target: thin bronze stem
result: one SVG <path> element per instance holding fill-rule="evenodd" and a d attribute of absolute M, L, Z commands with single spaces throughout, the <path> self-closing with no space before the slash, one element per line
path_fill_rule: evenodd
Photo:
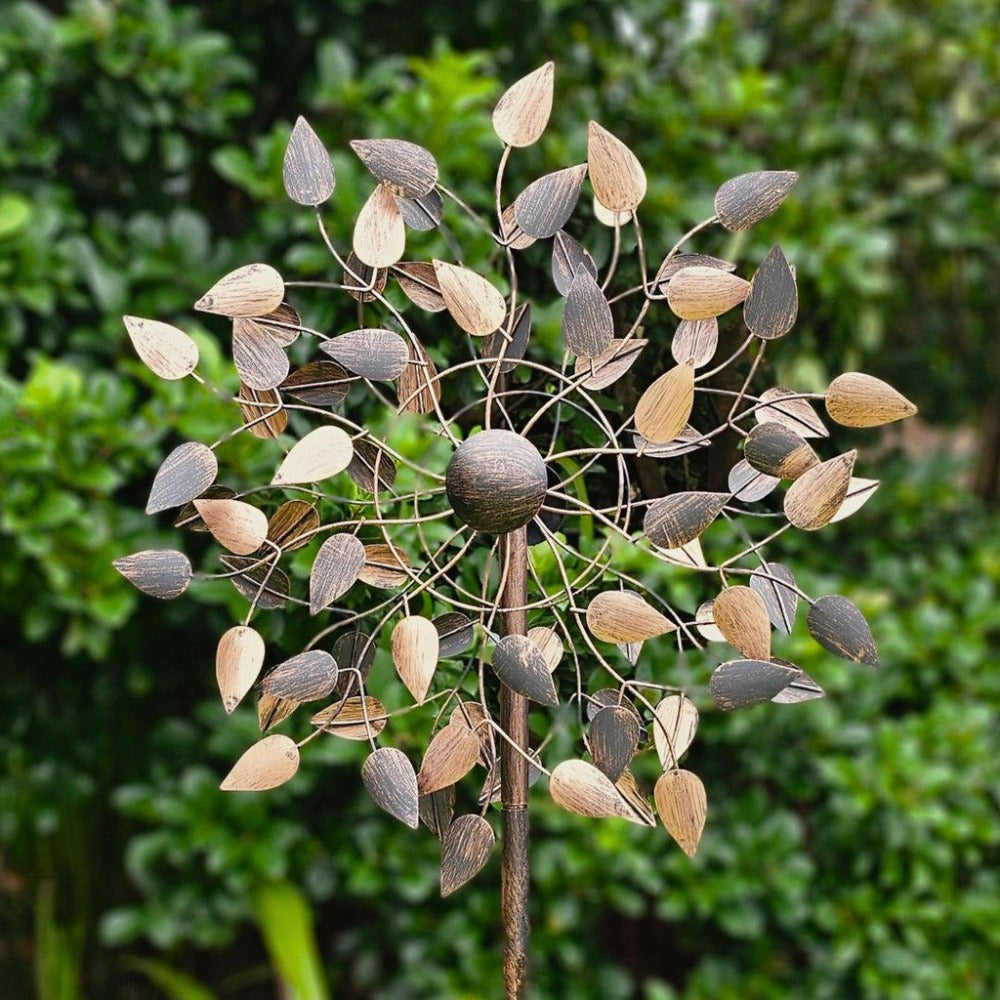
<path fill-rule="evenodd" d="M 500 695 L 500 727 L 511 738 L 500 746 L 501 792 L 503 831 L 501 874 L 501 916 L 504 935 L 503 972 L 506 998 L 513 1000 L 527 996 L 529 935 L 528 898 L 530 879 L 528 795 L 529 761 L 528 700 L 503 684 Z M 502 631 L 504 635 L 525 635 L 527 631 L 527 616 L 523 606 L 527 603 L 527 527 L 522 527 L 502 536 L 502 558 L 506 568 L 502 604 L 506 609 L 502 615 Z"/>

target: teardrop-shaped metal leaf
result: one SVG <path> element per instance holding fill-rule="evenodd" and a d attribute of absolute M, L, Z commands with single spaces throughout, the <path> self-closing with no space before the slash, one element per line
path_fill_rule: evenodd
<path fill-rule="evenodd" d="M 794 431 L 783 424 L 773 421 L 758 424 L 752 428 L 744 443 L 744 458 L 754 468 L 770 476 L 793 480 L 797 479 L 810 469 L 819 464 L 819 457 L 810 445 Z"/>
<path fill-rule="evenodd" d="M 713 673 L 709 683 L 709 693 L 719 708 L 725 711 L 732 711 L 769 701 L 794 679 L 798 671 L 778 663 L 748 659 L 739 659 L 721 664 Z"/>
<path fill-rule="evenodd" d="M 825 697 L 825 691 L 808 675 L 787 661 L 775 658 L 775 661 L 785 666 L 796 669 L 796 675 L 782 690 L 770 700 L 775 704 L 795 704 L 807 701 L 815 700 Z"/>
<path fill-rule="evenodd" d="M 552 253 L 551 267 L 554 284 L 559 294 L 563 296 L 567 295 L 577 271 L 582 267 L 596 280 L 598 273 L 597 266 L 588 250 L 566 232 L 560 230 L 554 234 Z"/>
<path fill-rule="evenodd" d="M 831 595 L 820 598 L 812 605 L 807 617 L 807 626 L 810 633 L 823 647 L 840 657 L 875 667 L 879 666 L 879 659 L 870 628 L 863 614 L 851 601 L 841 595 Z"/>
<path fill-rule="evenodd" d="M 299 707 L 300 702 L 294 699 L 286 698 L 262 692 L 259 696 L 257 704 L 257 709 L 259 730 L 263 733 L 278 725 L 292 714 Z"/>
<path fill-rule="evenodd" d="M 123 319 L 132 344 L 142 361 L 158 376 L 167 380 L 181 379 L 191 373 L 197 365 L 199 358 L 199 351 L 196 343 L 188 334 L 167 323 L 126 315 Z"/>
<path fill-rule="evenodd" d="M 448 311 L 460 328 L 473 336 L 486 336 L 499 328 L 506 315 L 506 303 L 504 297 L 489 281 L 470 269 L 434 259 L 433 265 L 436 272 L 441 293 Z"/>
<path fill-rule="evenodd" d="M 617 643 L 638 642 L 674 631 L 676 626 L 638 595 L 627 591 L 606 591 L 594 597 L 586 609 L 586 619 L 588 628 L 595 637 L 603 641 Z"/>
<path fill-rule="evenodd" d="M 883 425 L 913 416 L 917 411 L 917 407 L 886 382 L 864 373 L 852 372 L 840 375 L 833 380 L 827 390 L 825 398 L 826 410 L 832 419 L 843 426 L 864 428 Z"/>
<path fill-rule="evenodd" d="M 268 534 L 268 520 L 263 511 L 245 502 L 232 499 L 195 499 L 193 503 L 199 514 L 215 539 L 228 550 L 238 555 L 248 555 L 260 548 Z"/>
<path fill-rule="evenodd" d="M 449 724 L 438 731 L 429 744 L 417 776 L 419 794 L 425 795 L 456 783 L 470 771 L 478 761 L 480 752 L 480 741 L 476 734 L 466 725 Z"/>
<path fill-rule="evenodd" d="M 654 278 L 652 284 L 660 295 L 665 293 L 667 284 L 675 274 L 686 267 L 697 266 L 709 267 L 728 272 L 736 270 L 736 263 L 705 254 L 693 253 L 690 254 L 674 254 L 668 257 L 663 261 Z"/>
<path fill-rule="evenodd" d="M 634 153 L 622 142 L 596 122 L 592 120 L 588 126 L 588 166 L 591 185 L 598 201 L 607 209 L 613 212 L 633 212 L 645 196 L 647 185 L 645 173 Z"/>
<path fill-rule="evenodd" d="M 345 263 L 343 279 L 344 291 L 358 302 L 365 303 L 375 301 L 376 297 L 383 292 L 388 278 L 388 268 L 375 268 L 361 261 L 352 249 Z"/>
<path fill-rule="evenodd" d="M 654 798 L 660 819 L 670 835 L 689 857 L 693 857 L 697 850 L 704 828 L 707 812 L 707 797 L 703 783 L 694 773 L 684 770 L 677 770 L 666 773 L 659 778 L 654 788 Z"/>
<path fill-rule="evenodd" d="M 319 348 L 347 369 L 362 377 L 377 380 L 392 380 L 398 378 L 409 362 L 409 352 L 407 342 L 399 335 L 389 330 L 377 328 L 365 328 L 344 333 L 321 343 Z"/>
<path fill-rule="evenodd" d="M 261 263 L 254 263 L 238 268 L 223 277 L 195 303 L 195 308 L 200 311 L 231 317 L 244 316 L 262 316 L 272 312 L 280 306 L 284 298 L 285 289 L 283 280 L 279 272 L 269 265 Z"/>
<path fill-rule="evenodd" d="M 438 166 L 432 154 L 424 148 L 411 142 L 395 139 L 353 140 L 349 145 L 368 170 L 394 194 L 411 199 L 426 196 L 434 187 L 438 178 Z"/>
<path fill-rule="evenodd" d="M 831 518 L 830 523 L 835 523 L 848 517 L 861 508 L 871 497 L 880 485 L 880 481 L 855 477 L 851 477 L 847 494 L 836 514 Z"/>
<path fill-rule="evenodd" d="M 408 346 L 409 362 L 399 377 L 397 387 L 400 409 L 404 411 L 424 414 L 433 412 L 441 395 L 441 385 L 437 377 L 437 368 L 425 350 L 419 343 L 411 341 Z"/>
<path fill-rule="evenodd" d="M 564 653 L 564 648 L 562 640 L 554 629 L 544 626 L 535 626 L 528 630 L 527 636 L 530 641 L 539 648 L 551 674 L 558 666 Z"/>
<path fill-rule="evenodd" d="M 356 581 L 365 562 L 364 546 L 356 536 L 343 532 L 334 534 L 325 540 L 315 556 L 309 579 L 309 600 L 310 614 L 314 615 L 345 594 Z"/>
<path fill-rule="evenodd" d="M 715 624 L 711 600 L 700 605 L 695 615 L 694 623 L 698 631 L 708 642 L 722 642 L 726 640 Z"/>
<path fill-rule="evenodd" d="M 659 554 L 661 558 L 682 566 L 703 570 L 708 568 L 699 539 L 695 538 L 682 546 L 670 549 L 662 549 Z"/>
<path fill-rule="evenodd" d="M 330 734 L 346 739 L 360 741 L 375 737 L 384 730 L 388 719 L 388 713 L 382 702 L 370 695 L 364 698 L 350 697 L 326 707 L 312 717 L 311 724 Z"/>
<path fill-rule="evenodd" d="M 857 452 L 853 450 L 813 467 L 794 482 L 784 496 L 784 512 L 790 523 L 802 530 L 817 530 L 830 522 L 841 506 L 846 497 Z"/>
<path fill-rule="evenodd" d="M 369 493 L 382 492 L 390 490 L 397 476 L 396 465 L 386 451 L 370 440 L 361 438 L 354 442 L 354 454 L 347 470 L 349 477 L 363 490 Z"/>
<path fill-rule="evenodd" d="M 652 458 L 675 458 L 711 446 L 712 440 L 687 423 L 673 441 L 663 444 L 654 444 L 638 433 L 633 434 L 634 445 L 641 455 Z"/>
<path fill-rule="evenodd" d="M 308 363 L 294 370 L 279 386 L 281 390 L 310 405 L 322 407 L 339 405 L 345 398 L 352 379 L 346 370 L 340 365 L 332 361 L 319 360 Z"/>
<path fill-rule="evenodd" d="M 436 190 L 432 190 L 427 195 L 417 198 L 396 197 L 396 202 L 404 223 L 408 228 L 421 232 L 431 231 L 441 222 L 443 215 L 443 200 L 441 196 Z"/>
<path fill-rule="evenodd" d="M 266 737 L 249 747 L 235 764 L 220 785 L 220 789 L 226 791 L 264 791 L 280 786 L 292 778 L 298 770 L 300 759 L 299 751 L 295 742 L 285 735 L 276 734 Z"/>
<path fill-rule="evenodd" d="M 586 164 L 579 164 L 546 175 L 529 184 L 514 201 L 514 218 L 523 233 L 536 238 L 548 238 L 554 236 L 570 218 L 579 198 L 583 180 L 587 170 Z"/>
<path fill-rule="evenodd" d="M 620 212 L 613 212 L 605 207 L 595 196 L 592 201 L 592 205 L 595 218 L 598 222 L 610 228 L 620 228 L 630 224 L 632 216 L 630 212 L 626 211 Z"/>
<path fill-rule="evenodd" d="M 317 482 L 337 474 L 347 468 L 353 455 L 353 444 L 346 432 L 339 427 L 323 426 L 311 431 L 293 446 L 277 470 L 272 480 L 272 485 L 281 485 Z"/>
<path fill-rule="evenodd" d="M 547 663 L 540 649 L 524 635 L 508 635 L 500 639 L 493 652 L 493 670 L 500 680 L 514 691 L 540 704 L 551 706 L 558 706 L 558 698 Z"/>
<path fill-rule="evenodd" d="M 278 665 L 263 678 L 260 685 L 263 692 L 274 697 L 303 702 L 321 699 L 330 695 L 336 685 L 338 676 L 338 666 L 331 654 L 322 650 L 312 649 L 296 655 Z"/>
<path fill-rule="evenodd" d="M 288 347 L 296 341 L 303 329 L 300 314 L 289 302 L 283 302 L 272 312 L 258 318 L 259 322 L 282 347 Z"/>
<path fill-rule="evenodd" d="M 344 698 L 358 690 L 358 679 L 354 671 L 360 673 L 362 679 L 367 679 L 373 665 L 375 656 L 375 644 L 368 635 L 358 630 L 339 635 L 333 645 L 332 653 L 340 668 L 340 674 L 334 692 L 337 697 Z"/>
<path fill-rule="evenodd" d="M 678 364 L 684 364 L 690 361 L 695 369 L 709 363 L 716 353 L 719 335 L 718 322 L 714 316 L 706 319 L 692 320 L 682 320 L 675 332 L 671 345 L 671 353 Z"/>
<path fill-rule="evenodd" d="M 318 206 L 330 197 L 335 187 L 335 174 L 328 152 L 320 139 L 304 117 L 298 116 L 283 157 L 283 180 L 285 191 L 294 202 L 308 206 Z"/>
<path fill-rule="evenodd" d="M 658 702 L 654 709 L 653 738 L 661 765 L 665 771 L 673 770 L 692 743 L 698 727 L 699 715 L 696 705 L 688 698 L 682 694 L 666 696 Z"/>
<path fill-rule="evenodd" d="M 279 385 L 288 374 L 290 367 L 288 356 L 280 344 L 264 326 L 247 317 L 238 317 L 233 320 L 232 351 L 234 362 L 242 382 L 253 389 L 264 390 L 272 389 Z"/>
<path fill-rule="evenodd" d="M 502 352 L 504 359 L 500 366 L 501 374 L 508 374 L 516 368 L 517 362 L 524 357 L 529 342 L 531 331 L 531 305 L 527 302 L 519 306 L 513 317 L 513 329 L 508 338 L 506 330 L 502 327 L 484 339 L 482 352 L 484 357 L 500 357 Z"/>
<path fill-rule="evenodd" d="M 749 293 L 744 303 L 744 320 L 749 330 L 757 337 L 763 340 L 777 339 L 785 335 L 794 326 L 798 310 L 798 297 L 795 277 L 785 255 L 779 246 L 774 246 L 764 258 L 752 280 Z"/>
<path fill-rule="evenodd" d="M 759 423 L 776 422 L 789 428 L 803 438 L 818 437 L 828 437 L 828 432 L 823 423 L 807 400 L 791 390 L 777 387 L 766 390 L 760 395 L 761 405 L 755 407 L 754 416 Z"/>
<path fill-rule="evenodd" d="M 591 722 L 589 732 L 589 747 L 594 763 L 612 782 L 616 781 L 628 766 L 638 746 L 640 737 L 640 727 L 634 712 L 623 706 L 608 706 L 598 711 Z"/>
<path fill-rule="evenodd" d="M 427 694 L 439 659 L 439 638 L 437 630 L 431 621 L 419 615 L 410 615 L 399 621 L 393 629 L 391 641 L 392 657 L 397 673 L 416 701 L 422 704 Z"/>
<path fill-rule="evenodd" d="M 671 494 L 655 501 L 648 508 L 644 519 L 643 530 L 652 543 L 660 548 L 671 549 L 680 547 L 701 535 L 716 518 L 729 500 L 729 494 L 695 491 Z"/>
<path fill-rule="evenodd" d="M 718 316 L 744 301 L 751 290 L 749 282 L 738 276 L 716 268 L 701 266 L 689 266 L 677 272 L 667 285 L 667 301 L 672 311 L 682 319 L 693 320 L 706 319 Z"/>
<path fill-rule="evenodd" d="M 155 476 L 145 510 L 147 514 L 154 514 L 186 503 L 199 496 L 212 485 L 218 472 L 218 464 L 214 452 L 206 445 L 196 442 L 186 442 L 175 448 L 161 464 Z"/>
<path fill-rule="evenodd" d="M 781 481 L 777 476 L 768 475 L 755 469 L 746 461 L 742 459 L 730 469 L 727 484 L 735 499 L 748 503 L 759 501 L 770 494 Z"/>
<path fill-rule="evenodd" d="M 273 439 L 279 437 L 287 428 L 288 416 L 282 405 L 280 395 L 274 389 L 258 390 L 241 383 L 238 393 L 239 404 L 243 422 L 253 436 L 263 439 Z"/>
<path fill-rule="evenodd" d="M 731 231 L 744 231 L 770 215 L 778 208 L 798 179 L 798 174 L 793 171 L 757 171 L 738 176 L 723 183 L 717 191 L 715 197 L 715 212 L 723 226 Z"/>
<path fill-rule="evenodd" d="M 263 665 L 265 654 L 265 645 L 259 633 L 249 626 L 234 626 L 224 633 L 217 646 L 216 659 L 216 677 L 224 709 L 229 714 L 234 710 L 255 682 Z"/>
<path fill-rule="evenodd" d="M 376 749 L 366 760 L 362 768 L 362 779 L 366 789 L 376 804 L 387 813 L 413 829 L 417 829 L 419 825 L 418 795 L 416 774 L 406 754 L 395 748 L 384 747 Z"/>
<path fill-rule="evenodd" d="M 584 358 L 597 358 L 611 346 L 614 336 L 614 322 L 608 300 L 585 265 L 578 270 L 566 296 L 562 324 L 564 343 L 567 351 Z"/>
<path fill-rule="evenodd" d="M 641 825 L 645 823 L 628 804 L 613 782 L 597 767 L 585 761 L 572 759 L 564 761 L 557 765 L 550 776 L 549 789 L 553 801 L 563 809 L 589 818 L 622 818 Z"/>
<path fill-rule="evenodd" d="M 427 795 L 421 795 L 418 800 L 420 821 L 439 839 L 443 839 L 451 823 L 456 799 L 456 790 L 454 784 Z"/>
<path fill-rule="evenodd" d="M 440 288 L 435 268 L 430 262 L 400 262 L 394 266 L 393 271 L 401 288 L 410 300 L 421 309 L 434 313 L 445 310 L 446 306 Z"/>
<path fill-rule="evenodd" d="M 625 708 L 633 715 L 640 730 L 640 738 L 642 738 L 643 726 L 642 717 L 632 701 L 626 696 L 621 688 L 609 688 L 598 689 L 592 695 L 586 696 L 586 716 L 588 721 L 592 721 L 601 710 L 607 707 L 621 706 Z"/>
<path fill-rule="evenodd" d="M 713 601 L 713 615 L 716 625 L 727 641 L 750 660 L 769 660 L 771 649 L 771 624 L 764 601 L 757 592 L 746 586 L 733 586 L 724 588 Z"/>
<path fill-rule="evenodd" d="M 553 94 L 554 63 L 550 61 L 518 80 L 504 92 L 493 111 L 492 120 L 494 130 L 503 143 L 514 147 L 523 147 L 531 145 L 541 136 L 548 122 L 551 113 Z"/>
<path fill-rule="evenodd" d="M 472 621 L 464 614 L 460 612 L 448 612 L 433 619 L 432 623 L 438 633 L 440 658 L 450 658 L 458 656 L 465 652 L 473 642 L 475 633 Z"/>
<path fill-rule="evenodd" d="M 384 544 L 377 543 L 365 545 L 365 565 L 360 574 L 361 581 L 369 585 L 384 589 L 389 589 L 401 586 L 410 579 L 411 563 L 408 556 L 400 549 Z"/>
<path fill-rule="evenodd" d="M 750 588 L 759 595 L 763 601 L 771 624 L 782 633 L 790 634 L 793 626 L 797 608 L 798 598 L 794 576 L 790 570 L 781 563 L 770 562 L 750 575 Z"/>
<path fill-rule="evenodd" d="M 635 409 L 635 427 L 644 438 L 655 444 L 665 444 L 674 440 L 684 428 L 692 411 L 694 399 L 694 368 L 691 362 L 675 366 L 651 384 L 642 395 Z"/>
<path fill-rule="evenodd" d="M 486 864 L 496 842 L 492 828 L 487 820 L 480 815 L 471 814 L 458 817 L 449 826 L 443 838 L 440 877 L 440 889 L 442 897 L 447 897 L 473 878 Z"/>
<path fill-rule="evenodd" d="M 513 202 L 502 210 L 500 217 L 500 245 L 513 250 L 523 250 L 533 245 L 537 240 L 523 232 L 516 221 Z"/>
<path fill-rule="evenodd" d="M 270 517 L 268 524 L 267 539 L 284 552 L 289 552 L 308 544 L 321 523 L 316 507 L 302 500 L 293 500 L 285 503 Z"/>
<path fill-rule="evenodd" d="M 642 339 L 613 339 L 607 349 L 597 356 L 592 358 L 578 357 L 575 363 L 574 374 L 581 375 L 590 371 L 590 375 L 581 383 L 584 388 L 596 391 L 601 390 L 615 383 L 631 369 L 640 354 L 646 346 L 647 341 Z"/>
<path fill-rule="evenodd" d="M 142 550 L 114 560 L 112 564 L 117 571 L 143 593 L 163 600 L 176 598 L 185 592 L 193 577 L 192 567 L 186 555 L 180 551 L 167 549 Z"/>
<path fill-rule="evenodd" d="M 179 508 L 173 522 L 173 526 L 199 532 L 208 532 L 207 527 L 194 506 L 193 500 Z M 235 499 L 235 491 L 225 486 L 214 484 L 207 489 L 198 499 Z"/>
<path fill-rule="evenodd" d="M 627 769 L 621 775 L 615 783 L 615 787 L 632 813 L 631 821 L 641 825 L 656 827 L 656 820 L 652 807 L 640 788 L 632 771 Z"/>
<path fill-rule="evenodd" d="M 234 586 L 248 601 L 255 602 L 258 608 L 267 610 L 283 607 L 290 592 L 290 583 L 288 577 L 281 569 L 252 557 L 223 555 L 219 559 L 228 570 L 244 570 L 230 578 Z"/>
<path fill-rule="evenodd" d="M 383 184 L 378 184 L 358 214 L 353 233 L 353 250 L 358 259 L 372 268 L 387 268 L 400 260 L 405 252 L 405 227 L 402 215 L 391 191 Z"/>

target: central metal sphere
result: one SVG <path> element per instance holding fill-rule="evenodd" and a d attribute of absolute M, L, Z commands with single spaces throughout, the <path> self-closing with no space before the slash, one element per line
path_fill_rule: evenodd
<path fill-rule="evenodd" d="M 546 494 L 547 478 L 545 464 L 538 450 L 522 436 L 508 430 L 484 430 L 462 443 L 453 455 L 446 472 L 446 491 L 453 509 L 461 520 L 477 530 L 498 534 L 508 532 L 527 524 L 540 510 Z"/>

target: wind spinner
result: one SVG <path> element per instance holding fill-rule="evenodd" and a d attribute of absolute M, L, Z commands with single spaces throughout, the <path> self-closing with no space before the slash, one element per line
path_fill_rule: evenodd
<path fill-rule="evenodd" d="M 315 703 L 305 738 L 268 734 L 248 748 L 221 783 L 223 791 L 262 791 L 292 779 L 306 743 L 321 736 L 369 742 L 362 780 L 378 806 L 414 829 L 423 821 L 442 841 L 441 892 L 448 895 L 478 872 L 494 846 L 490 804 L 503 800 L 506 892 L 526 892 L 528 776 L 545 775 L 552 800 L 571 812 L 664 827 L 689 856 L 698 848 L 708 806 L 703 783 L 679 763 L 695 737 L 700 713 L 663 658 L 646 682 L 631 675 L 645 641 L 668 635 L 678 650 L 702 650 L 708 695 L 723 711 L 823 697 L 820 685 L 774 651 L 795 625 L 799 602 L 807 604 L 806 629 L 830 653 L 873 667 L 879 663 L 863 614 L 843 595 L 809 596 L 765 549 L 788 530 L 815 531 L 852 514 L 872 496 L 879 482 L 855 476 L 856 451 L 817 453 L 829 435 L 818 406 L 838 425 L 867 428 L 910 416 L 916 408 L 888 385 L 864 373 L 843 373 L 820 395 L 757 385 L 769 347 L 792 330 L 798 311 L 795 270 L 777 245 L 748 278 L 731 262 L 687 249 L 710 226 L 740 233 L 775 212 L 798 178 L 792 171 L 760 171 L 733 178 L 717 189 L 713 215 L 691 228 L 650 267 L 638 213 L 648 182 L 637 157 L 609 129 L 591 121 L 585 161 L 543 175 L 510 199 L 503 185 L 509 158 L 542 137 L 553 105 L 553 65 L 549 62 L 507 89 L 492 114 L 502 149 L 495 181 L 495 218 L 486 221 L 441 182 L 433 154 L 408 140 L 370 139 L 350 143 L 375 182 L 356 219 L 350 246 L 327 231 L 322 208 L 336 188 L 331 156 L 303 117 L 294 126 L 284 160 L 284 186 L 292 201 L 313 209 L 333 278 L 293 282 L 265 263 L 252 263 L 221 278 L 194 307 L 230 321 L 238 391 L 227 392 L 238 427 L 275 458 L 270 484 L 243 482 L 220 466 L 226 443 L 183 442 L 168 455 L 155 475 L 146 511 L 171 513 L 179 530 L 209 532 L 218 545 L 199 574 L 181 550 L 146 550 L 116 560 L 117 569 L 147 595 L 174 599 L 199 579 L 227 579 L 249 602 L 246 616 L 220 639 L 215 669 L 225 712 L 255 691 L 261 731 L 271 731 L 304 703 Z M 367 682 L 377 648 L 387 649 L 410 702 L 436 708 L 419 767 L 391 743 L 393 714 Z M 202 379 L 196 342 L 172 324 L 129 316 L 124 322 L 139 357 L 160 377 Z M 713 597 L 698 607 L 676 608 L 619 565 L 625 547 L 710 580 Z M 578 758 L 554 762 L 528 739 L 527 713 L 573 703 L 582 739 Z M 280 611 L 317 620 L 316 634 L 290 659 L 268 647 L 269 617 Z M 696 479 L 704 456 L 728 439 L 742 447 L 724 489 L 706 489 Z M 318 296 L 350 296 L 358 321 L 329 332 L 304 323 Z M 490 234 L 491 254 L 465 263 L 447 220 L 450 213 Z M 407 259 L 407 246 L 435 228 L 446 233 L 453 259 Z M 539 347 L 532 320 L 561 299 L 558 349 Z M 633 758 L 650 747 L 663 769 L 650 797 L 630 770 Z M 394 446 L 393 428 L 417 421 L 427 446 L 421 455 Z M 457 784 L 477 771 L 478 807 L 455 817 Z M 287 557 L 307 545 L 313 554 L 307 585 L 291 576 Z M 597 231 L 604 253 L 590 252 L 571 232 Z M 719 360 L 720 322 L 739 347 Z M 577 211 L 587 182 L 593 208 Z M 671 366 L 651 377 L 668 352 Z M 736 389 L 718 382 L 736 372 Z"/>

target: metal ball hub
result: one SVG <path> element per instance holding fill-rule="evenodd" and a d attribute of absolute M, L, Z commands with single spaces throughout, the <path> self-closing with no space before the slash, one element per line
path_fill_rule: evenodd
<path fill-rule="evenodd" d="M 483 430 L 462 443 L 453 455 L 446 472 L 446 491 L 453 510 L 462 521 L 480 531 L 499 534 L 508 532 L 527 524 L 540 510 L 546 494 L 547 478 L 544 461 L 536 448 L 523 437 L 510 430 Z"/>

